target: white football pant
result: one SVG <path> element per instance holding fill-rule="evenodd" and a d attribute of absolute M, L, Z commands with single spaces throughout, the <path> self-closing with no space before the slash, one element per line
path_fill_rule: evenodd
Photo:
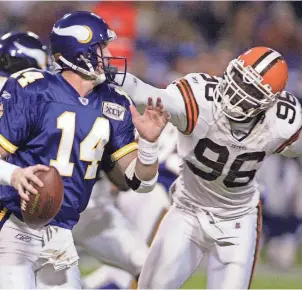
<path fill-rule="evenodd" d="M 261 226 L 261 213 L 260 206 L 249 214 L 245 216 L 231 220 L 221 220 L 211 214 L 205 212 L 200 209 L 195 209 L 187 210 L 174 204 L 167 213 L 162 222 L 151 246 L 148 256 L 141 273 L 138 284 L 138 289 L 155 288 L 165 289 L 174 288 L 179 289 L 185 281 L 195 272 L 205 254 L 208 253 L 207 280 L 207 288 L 228 288 L 245 289 L 249 287 L 251 280 L 252 273 L 254 268 Z"/>
<path fill-rule="evenodd" d="M 80 289 L 81 287 L 80 273 L 77 266 L 78 257 L 73 242 L 72 235 L 70 230 L 50 226 L 44 227 L 40 230 L 34 230 L 28 227 L 25 223 L 20 221 L 12 214 L 0 231 L 0 288 L 13 289 L 48 289 L 52 288 L 57 289 L 61 288 Z"/>

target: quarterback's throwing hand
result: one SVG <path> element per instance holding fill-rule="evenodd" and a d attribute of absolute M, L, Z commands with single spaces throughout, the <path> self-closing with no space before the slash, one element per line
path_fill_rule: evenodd
<path fill-rule="evenodd" d="M 148 104 L 143 115 L 140 115 L 136 109 L 135 106 L 131 105 L 130 108 L 132 116 L 132 121 L 141 137 L 150 142 L 154 142 L 157 140 L 170 118 L 170 114 L 164 110 L 164 108 L 160 98 L 157 98 L 155 108 L 153 105 L 152 97 L 148 97 Z"/>

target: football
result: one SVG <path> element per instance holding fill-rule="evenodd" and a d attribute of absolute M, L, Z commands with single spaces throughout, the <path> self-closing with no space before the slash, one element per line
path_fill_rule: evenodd
<path fill-rule="evenodd" d="M 25 210 L 22 210 L 22 214 L 23 218 L 27 225 L 34 229 L 39 229 L 50 222 L 56 215 L 60 209 L 62 204 L 64 193 L 64 188 L 62 179 L 57 169 L 53 166 L 49 166 L 49 171 L 40 171 L 36 173 L 36 176 L 43 182 L 44 186 L 40 187 L 32 183 L 33 187 L 39 192 L 35 195 L 31 194 L 29 195 L 30 201 L 26 203 Z"/>

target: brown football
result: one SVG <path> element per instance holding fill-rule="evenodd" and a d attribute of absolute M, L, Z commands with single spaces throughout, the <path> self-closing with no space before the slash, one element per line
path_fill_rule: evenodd
<path fill-rule="evenodd" d="M 37 195 L 29 194 L 30 201 L 26 203 L 26 207 L 25 210 L 22 210 L 23 219 L 30 227 L 35 229 L 39 229 L 50 222 L 56 215 L 60 209 L 62 204 L 64 193 L 64 188 L 62 179 L 57 169 L 53 166 L 49 166 L 49 171 L 37 171 L 36 176 L 43 182 L 44 186 L 40 187 L 33 183 L 31 184 L 37 189 L 38 193 Z"/>

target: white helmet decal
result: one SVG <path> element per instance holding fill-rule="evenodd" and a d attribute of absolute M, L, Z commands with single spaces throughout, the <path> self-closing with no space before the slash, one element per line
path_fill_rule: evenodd
<path fill-rule="evenodd" d="M 15 41 L 14 44 L 18 50 L 19 50 L 26 55 L 36 60 L 38 64 L 42 69 L 46 69 L 46 53 L 40 49 L 35 49 L 26 47 Z"/>
<path fill-rule="evenodd" d="M 58 35 L 63 36 L 71 36 L 75 38 L 81 43 L 88 43 L 92 38 L 92 31 L 88 26 L 78 25 L 75 25 L 71 26 L 63 28 L 59 28 L 53 27 L 53 31 Z"/>

